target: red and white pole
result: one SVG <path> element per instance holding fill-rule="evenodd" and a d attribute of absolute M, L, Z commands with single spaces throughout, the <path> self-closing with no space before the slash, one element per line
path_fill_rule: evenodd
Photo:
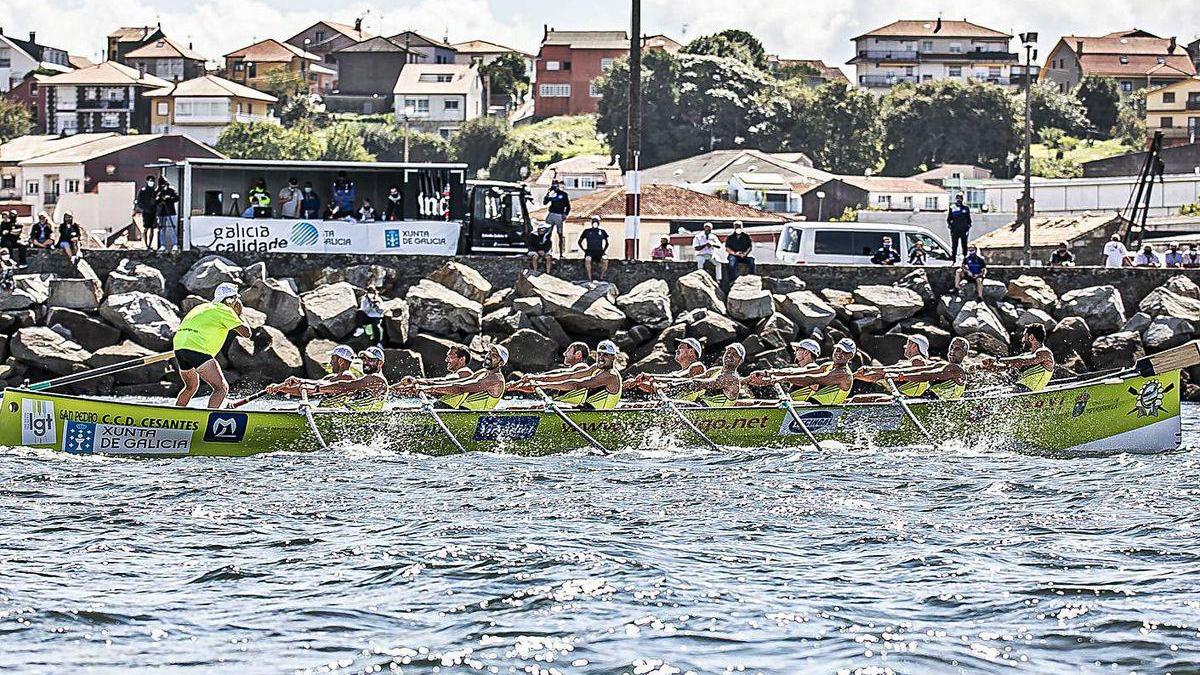
<path fill-rule="evenodd" d="M 624 177 L 625 197 L 625 260 L 637 260 L 639 253 L 640 217 L 640 194 L 639 153 L 635 152 Z"/>

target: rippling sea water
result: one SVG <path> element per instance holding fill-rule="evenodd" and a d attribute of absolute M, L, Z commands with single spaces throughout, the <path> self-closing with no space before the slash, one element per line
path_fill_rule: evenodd
<path fill-rule="evenodd" d="M 1200 407 L 1188 407 L 1183 452 L 1161 455 L 1052 460 L 983 449 L 706 452 L 685 448 L 528 458 L 482 454 L 437 458 L 347 447 L 316 454 L 275 454 L 246 459 L 128 460 L 70 456 L 19 449 L 0 451 L 0 672 L 123 671 L 127 670 L 215 672 L 674 673 L 1200 672 L 1200 451 Z"/>

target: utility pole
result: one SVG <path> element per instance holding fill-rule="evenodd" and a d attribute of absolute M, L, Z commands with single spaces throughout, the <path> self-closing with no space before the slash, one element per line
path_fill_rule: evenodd
<path fill-rule="evenodd" d="M 1037 32 L 1021 33 L 1020 38 L 1025 50 L 1024 87 L 1025 91 L 1024 114 L 1024 193 L 1018 204 L 1018 213 L 1023 229 L 1024 238 L 1023 245 L 1023 264 L 1027 267 L 1032 266 L 1032 251 L 1031 234 L 1034 205 L 1031 192 L 1031 157 L 1032 135 L 1031 108 L 1032 74 L 1031 65 L 1036 53 L 1034 47 L 1038 37 Z"/>
<path fill-rule="evenodd" d="M 640 181 L 638 177 L 638 167 L 640 151 L 641 116 L 640 95 L 641 65 L 641 31 L 640 26 L 641 0 L 631 0 L 628 107 L 627 142 L 625 161 L 626 226 L 625 259 L 630 260 L 638 258 L 638 241 L 640 226 Z"/>

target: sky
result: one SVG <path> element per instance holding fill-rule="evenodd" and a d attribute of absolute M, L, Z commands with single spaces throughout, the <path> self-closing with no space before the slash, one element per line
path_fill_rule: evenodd
<path fill-rule="evenodd" d="M 7 34 L 25 37 L 29 31 L 37 31 L 38 41 L 96 60 L 102 54 L 106 34 L 117 26 L 150 25 L 160 21 L 168 36 L 193 43 L 196 50 L 217 61 L 226 53 L 267 37 L 285 39 L 322 18 L 352 24 L 356 17 L 365 17 L 364 28 L 387 36 L 411 28 L 435 38 L 448 37 L 451 42 L 482 38 L 535 53 L 545 25 L 561 29 L 627 29 L 630 3 L 587 0 L 348 0 L 340 4 L 317 0 L 266 1 L 262 0 L 5 0 L 0 5 L 0 25 Z M 851 37 L 898 19 L 964 19 L 1015 34 L 1029 30 L 1039 31 L 1042 59 L 1062 34 L 1091 35 L 1138 27 L 1166 37 L 1175 35 L 1185 44 L 1200 35 L 1200 13 L 1195 11 L 1195 0 L 1059 0 L 1006 0 L 988 3 L 921 0 L 825 0 L 821 3 L 786 0 L 643 0 L 643 33 L 662 33 L 681 41 L 728 28 L 742 28 L 760 37 L 769 52 L 788 58 L 818 58 L 842 67 L 852 54 Z"/>

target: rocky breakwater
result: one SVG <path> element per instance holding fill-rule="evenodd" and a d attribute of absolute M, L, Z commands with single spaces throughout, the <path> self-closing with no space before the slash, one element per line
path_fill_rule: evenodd
<path fill-rule="evenodd" d="M 293 277 L 273 278 L 264 262 L 241 266 L 219 256 L 207 256 L 195 262 L 171 289 L 155 266 L 125 261 L 102 281 L 82 262 L 76 278 L 18 274 L 14 290 L 0 295 L 0 383 L 11 385 L 72 373 L 166 350 L 184 312 L 211 297 L 216 285 L 228 281 L 241 285 L 251 338 L 232 338 L 219 356 L 233 387 L 246 391 L 291 375 L 322 376 L 329 349 L 341 342 L 365 348 L 368 339 L 359 334 L 358 305 L 368 285 L 384 290 L 386 374 L 443 374 L 445 351 L 460 344 L 479 359 L 493 341 L 510 348 L 510 370 L 528 372 L 554 367 L 569 342 L 613 339 L 622 351 L 621 362 L 629 373 L 671 371 L 675 342 L 689 336 L 704 343 L 706 363 L 717 363 L 723 346 L 738 340 L 747 348 L 747 370 L 788 364 L 790 341 L 816 335 L 828 354 L 833 342 L 848 335 L 861 345 L 860 363 L 893 363 L 899 359 L 908 334 L 926 335 L 935 354 L 943 354 L 952 335 L 966 336 L 976 353 L 1003 356 L 1017 350 L 1023 325 L 1044 323 L 1063 375 L 1131 365 L 1136 358 L 1184 343 L 1200 331 L 1200 287 L 1181 275 L 1170 279 L 1129 312 L 1118 288 L 1108 286 L 1055 290 L 1042 277 L 1024 274 L 1006 283 L 987 281 L 982 302 L 972 289 L 937 296 L 924 270 L 916 270 L 892 284 L 855 284 L 849 269 L 844 287 L 809 288 L 799 277 L 742 276 L 725 291 L 707 273 L 691 272 L 671 283 L 654 277 L 623 290 L 610 283 L 582 284 L 548 275 L 517 274 L 510 287 L 497 288 L 473 268 L 452 260 L 413 284 L 404 285 L 394 269 L 376 264 L 317 268 Z M 170 395 L 178 388 L 167 363 L 88 381 L 67 389 L 76 393 Z M 1200 372 L 1187 373 L 1186 395 L 1197 398 Z"/>

